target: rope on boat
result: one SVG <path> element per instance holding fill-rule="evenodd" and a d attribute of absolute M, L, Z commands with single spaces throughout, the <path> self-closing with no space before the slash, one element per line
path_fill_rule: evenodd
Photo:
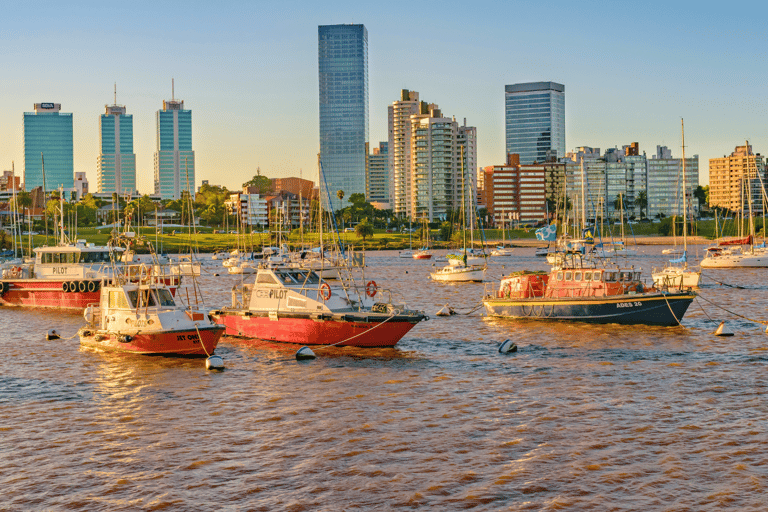
<path fill-rule="evenodd" d="M 198 335 L 198 337 L 206 355 L 206 356 L 210 358 L 211 356 L 207 351 L 205 347 L 203 338 L 200 333 L 197 323 L 194 324 Z"/>
<path fill-rule="evenodd" d="M 678 324 L 678 325 L 682 325 L 679 319 L 677 318 L 668 301 L 666 294 L 663 293 L 663 295 L 665 299 L 665 301 L 672 315 L 675 319 Z"/>
<path fill-rule="evenodd" d="M 754 323 L 764 325 L 768 325 L 767 321 L 753 319 L 743 315 L 736 313 L 721 306 L 707 299 L 700 295 L 696 296 L 702 299 L 710 304 L 739 318 L 741 318 Z"/>
<path fill-rule="evenodd" d="M 333 344 L 320 346 L 318 349 L 327 348 L 344 343 L 365 334 L 369 333 L 378 327 L 382 325 L 395 317 L 398 313 L 393 313 L 392 315 L 372 328 L 368 330 L 364 331 L 344 340 L 342 340 Z"/>
<path fill-rule="evenodd" d="M 707 317 L 710 322 L 717 324 L 717 321 L 716 321 L 711 318 L 703 307 L 701 303 L 697 301 L 698 304 L 702 311 Z M 700 295 L 697 295 L 697 299 L 699 296 Z"/>
<path fill-rule="evenodd" d="M 737 285 L 733 285 L 726 283 L 718 281 L 702 273 L 702 277 L 705 277 L 718 284 L 724 286 L 726 286 L 739 289 L 745 289 L 745 287 Z"/>

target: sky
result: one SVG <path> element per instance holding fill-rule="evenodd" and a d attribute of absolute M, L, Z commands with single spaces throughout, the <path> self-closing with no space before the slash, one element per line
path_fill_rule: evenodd
<path fill-rule="evenodd" d="M 505 163 L 504 85 L 523 82 L 554 81 L 565 85 L 567 151 L 583 145 L 606 149 L 636 142 L 650 157 L 659 145 L 669 146 L 676 158 L 681 156 L 680 118 L 685 120 L 686 157 L 699 156 L 700 184 L 708 184 L 708 159 L 727 155 L 748 140 L 758 154 L 768 153 L 766 39 L 766 5 L 691 2 L 553 1 L 329 2 L 196 1 L 174 2 L 140 0 L 112 5 L 107 2 L 19 2 L 4 7 L 0 49 L 0 170 L 24 171 L 22 114 L 40 102 L 61 103 L 63 112 L 74 113 L 74 171 L 85 171 L 93 191 L 96 187 L 96 163 L 99 150 L 99 117 L 115 97 L 134 117 L 134 149 L 137 160 L 137 187 L 141 193 L 152 193 L 156 112 L 171 95 L 171 80 L 175 79 L 175 94 L 192 112 L 197 179 L 236 189 L 258 172 L 270 177 L 300 176 L 317 182 L 317 153 L 319 147 L 317 25 L 349 23 L 366 25 L 369 37 L 369 107 L 371 147 L 387 139 L 387 106 L 398 99 L 401 88 L 419 91 L 421 100 L 438 104 L 444 113 L 477 128 L 479 166 Z"/>

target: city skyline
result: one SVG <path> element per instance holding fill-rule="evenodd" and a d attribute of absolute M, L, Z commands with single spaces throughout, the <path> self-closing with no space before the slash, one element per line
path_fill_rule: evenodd
<path fill-rule="evenodd" d="M 155 3 L 141 2 L 125 8 L 88 3 L 12 6 L 0 39 L 8 50 L 0 59 L 9 75 L 3 78 L 0 100 L 0 169 L 23 168 L 22 114 L 38 102 L 60 103 L 64 112 L 74 113 L 74 172 L 84 172 L 95 185 L 99 148 L 98 117 L 111 99 L 117 82 L 117 104 L 129 105 L 133 117 L 138 189 L 144 194 L 153 191 L 154 117 L 159 102 L 170 95 L 171 79 L 176 78 L 176 93 L 195 114 L 196 186 L 202 180 L 236 189 L 255 174 L 258 166 L 269 177 L 299 176 L 316 181 L 319 149 L 317 31 L 319 25 L 364 24 L 369 33 L 370 145 L 387 140 L 387 108 L 402 88 L 419 91 L 425 98 L 436 98 L 444 112 L 457 113 L 478 131 L 478 166 L 504 164 L 504 86 L 518 82 L 553 81 L 566 86 L 566 151 L 582 146 L 608 148 L 636 142 L 650 156 L 660 144 L 680 157 L 679 118 L 686 118 L 686 153 L 700 155 L 701 183 L 708 183 L 708 159 L 728 155 L 747 140 L 759 153 L 768 153 L 768 131 L 762 122 L 766 108 L 761 86 L 767 73 L 758 66 L 764 53 L 754 47 L 767 30 L 758 22 L 766 8 L 759 6 L 747 15 L 694 4 L 671 5 L 654 2 L 634 7 L 631 16 L 618 3 L 613 10 L 592 2 L 572 12 L 556 1 L 546 6 L 525 2 L 515 6 L 514 15 L 524 14 L 527 21 L 512 29 L 502 15 L 504 5 L 482 1 L 470 11 L 450 2 L 438 9 L 396 2 L 390 12 L 346 2 L 324 7 L 301 3 L 292 8 L 231 2 L 224 8 L 199 4 L 167 3 L 179 19 L 171 26 L 158 24 Z M 429 19 L 432 23 L 415 31 L 400 19 L 397 6 L 407 6 L 414 19 Z M 120 25 L 104 24 L 104 19 L 121 19 Z M 96 44 L 110 35 L 109 44 Z"/>

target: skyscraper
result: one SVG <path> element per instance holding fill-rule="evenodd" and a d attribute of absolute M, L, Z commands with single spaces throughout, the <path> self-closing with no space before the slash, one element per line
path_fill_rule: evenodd
<path fill-rule="evenodd" d="M 100 153 L 97 160 L 97 192 L 104 193 L 133 194 L 136 190 L 136 158 L 133 148 L 133 116 L 126 114 L 126 107 L 115 104 L 105 106 L 105 113 L 100 116 Z"/>
<path fill-rule="evenodd" d="M 391 207 L 396 215 L 411 215 L 411 195 L 412 191 L 411 174 L 411 116 L 428 113 L 428 104 L 419 102 L 419 92 L 402 89 L 400 99 L 388 107 L 388 142 L 389 164 L 391 174 L 390 183 Z"/>
<path fill-rule="evenodd" d="M 324 200 L 336 201 L 336 190 L 344 190 L 346 198 L 355 193 L 365 193 L 365 172 L 366 146 L 369 136 L 368 93 L 368 34 L 364 25 L 329 25 L 318 27 L 319 91 L 319 115 L 320 155 L 325 183 L 321 180 L 319 184 Z M 330 198 L 326 197 L 326 191 L 330 193 Z"/>
<path fill-rule="evenodd" d="M 191 196 L 194 197 L 195 185 L 195 160 L 192 148 L 192 134 L 191 111 L 185 110 L 183 100 L 171 100 L 163 101 L 163 109 L 156 112 L 157 129 L 157 150 L 154 157 L 154 165 L 155 171 L 154 184 L 155 194 L 159 194 L 164 199 L 179 199 L 182 192 L 188 190 Z"/>
<path fill-rule="evenodd" d="M 71 113 L 62 113 L 60 104 L 47 102 L 34 104 L 34 112 L 24 112 L 23 117 L 24 161 L 24 180 L 26 190 L 30 191 L 36 187 L 43 186 L 43 160 L 45 177 L 45 190 L 50 191 L 62 186 L 69 189 L 73 187 L 74 178 L 73 161 L 73 121 Z"/>
<path fill-rule="evenodd" d="M 532 82 L 505 86 L 505 106 L 506 150 L 507 154 L 516 153 L 520 155 L 520 164 L 540 163 L 555 158 L 562 158 L 565 154 L 565 106 L 564 85 L 552 82 Z"/>

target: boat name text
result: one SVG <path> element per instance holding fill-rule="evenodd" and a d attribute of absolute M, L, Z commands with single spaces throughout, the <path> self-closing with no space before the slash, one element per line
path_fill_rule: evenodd
<path fill-rule="evenodd" d="M 617 308 L 625 308 L 641 306 L 641 302 L 640 302 L 634 301 L 636 302 L 621 302 L 616 304 Z"/>

